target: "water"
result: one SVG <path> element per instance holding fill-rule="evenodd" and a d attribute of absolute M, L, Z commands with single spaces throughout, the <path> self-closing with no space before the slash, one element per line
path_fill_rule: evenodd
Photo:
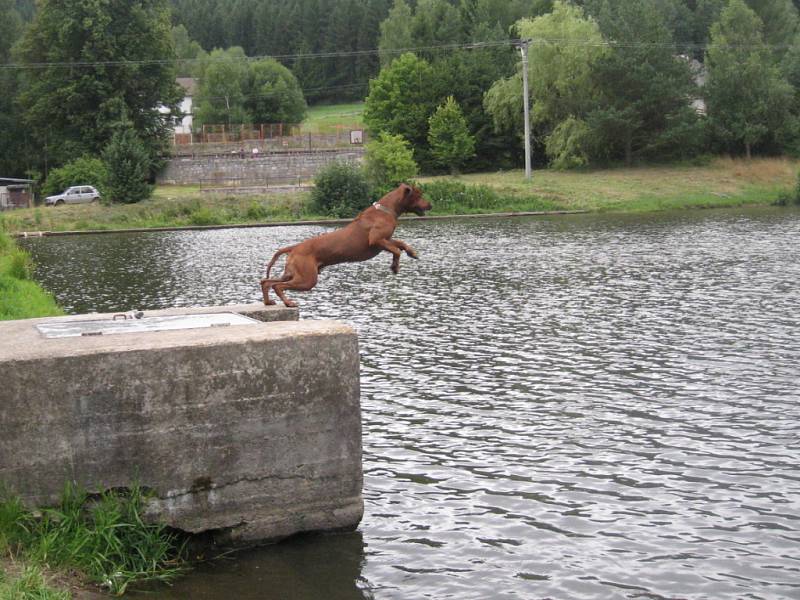
<path fill-rule="evenodd" d="M 327 269 L 313 293 L 289 295 L 299 299 L 303 318 L 336 318 L 353 324 L 361 335 L 366 517 L 355 534 L 299 538 L 200 570 L 156 597 L 172 599 L 317 599 L 706 598 L 800 598 L 800 302 L 797 242 L 800 237 L 800 212 L 785 210 L 700 212 L 649 216 L 578 216 L 553 218 L 406 223 L 397 234 L 419 250 L 421 261 L 403 260 L 400 276 L 389 273 L 390 257 Z M 324 230 L 321 226 L 288 228 L 56 238 L 26 241 L 41 267 L 37 275 L 70 312 L 107 311 L 258 301 L 261 270 L 275 249 Z"/>

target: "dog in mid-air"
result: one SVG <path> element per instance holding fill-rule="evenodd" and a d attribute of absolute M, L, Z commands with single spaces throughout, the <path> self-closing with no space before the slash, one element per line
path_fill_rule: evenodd
<path fill-rule="evenodd" d="M 401 184 L 362 212 L 344 228 L 323 234 L 277 251 L 267 266 L 265 278 L 260 281 L 265 305 L 276 304 L 269 296 L 269 290 L 273 289 L 282 302 L 288 307 L 294 307 L 298 304 L 285 296 L 286 290 L 303 291 L 311 290 L 318 282 L 318 275 L 322 268 L 340 263 L 365 261 L 374 257 L 382 251 L 390 252 L 393 256 L 391 269 L 396 275 L 399 270 L 401 253 L 405 252 L 411 258 L 417 259 L 418 255 L 409 245 L 398 239 L 392 239 L 400 215 L 409 212 L 422 216 L 433 207 L 423 198 L 420 189 L 406 184 Z M 282 254 L 288 254 L 283 275 L 277 279 L 270 279 L 270 270 Z"/>

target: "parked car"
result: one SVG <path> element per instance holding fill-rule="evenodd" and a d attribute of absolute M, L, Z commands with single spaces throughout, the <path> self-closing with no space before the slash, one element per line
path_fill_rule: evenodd
<path fill-rule="evenodd" d="M 91 186 L 72 186 L 60 194 L 46 197 L 45 202 L 46 206 L 54 206 L 62 204 L 68 204 L 87 203 L 99 200 L 101 196 L 95 187 Z"/>

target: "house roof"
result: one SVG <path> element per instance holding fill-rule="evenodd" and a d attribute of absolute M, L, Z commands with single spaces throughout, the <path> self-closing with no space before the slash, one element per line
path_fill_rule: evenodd
<path fill-rule="evenodd" d="M 195 94 L 197 87 L 197 79 L 190 77 L 176 77 L 176 82 L 184 89 L 186 96 L 191 97 Z"/>

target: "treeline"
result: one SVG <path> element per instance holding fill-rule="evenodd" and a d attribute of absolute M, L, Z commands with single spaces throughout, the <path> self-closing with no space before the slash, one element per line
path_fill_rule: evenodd
<path fill-rule="evenodd" d="M 518 19 L 510 29 L 510 38 L 531 39 L 529 72 L 534 154 L 540 166 L 572 167 L 590 164 L 685 158 L 704 153 L 800 153 L 800 38 L 797 6 L 791 0 L 557 0 L 537 14 Z M 429 138 L 429 123 L 434 112 L 451 95 L 463 110 L 477 147 L 465 168 L 504 167 L 509 160 L 518 163 L 523 133 L 521 64 L 517 51 L 494 49 L 414 52 L 392 60 L 391 50 L 417 45 L 461 43 L 469 39 L 467 31 L 480 31 L 479 40 L 508 39 L 498 27 L 481 18 L 470 20 L 480 3 L 464 0 L 455 5 L 442 0 L 419 1 L 416 6 L 397 0 L 381 28 L 380 47 L 385 67 L 371 84 L 364 115 L 370 129 L 400 135 L 411 141 L 418 162 L 425 171 L 436 167 Z"/>
<path fill-rule="evenodd" d="M 0 168 L 1 173 L 40 175 L 79 156 L 100 156 L 116 133 L 133 132 L 150 156 L 149 173 L 157 170 L 171 130 L 171 116 L 162 109 L 178 106 L 182 91 L 174 84 L 175 75 L 192 73 L 200 78 L 196 107 L 197 122 L 294 121 L 301 119 L 307 103 L 366 99 L 365 119 L 372 133 L 404 137 L 423 170 L 447 169 L 448 135 L 460 145 L 458 167 L 465 170 L 519 166 L 522 154 L 522 86 L 520 55 L 511 40 L 530 38 L 530 93 L 535 162 L 565 167 L 605 162 L 667 159 L 707 152 L 800 154 L 800 39 L 797 0 L 138 0 L 125 3 L 77 0 L 0 0 Z"/>

